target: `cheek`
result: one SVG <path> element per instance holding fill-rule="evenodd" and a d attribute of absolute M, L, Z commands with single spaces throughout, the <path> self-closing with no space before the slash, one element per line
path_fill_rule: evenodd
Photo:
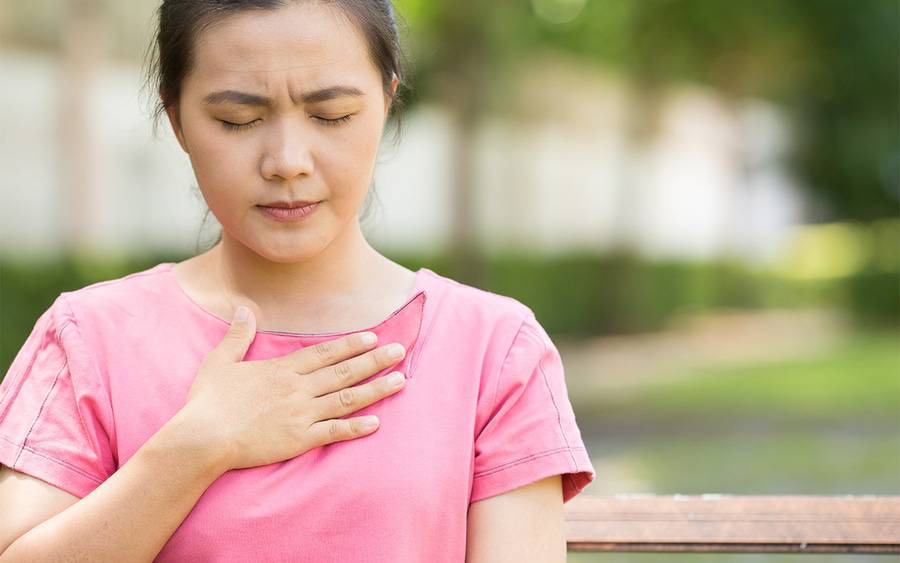
<path fill-rule="evenodd" d="M 241 184 L 246 185 L 248 181 L 247 174 L 256 168 L 252 165 L 257 149 L 248 147 L 246 143 L 237 142 L 236 135 L 220 129 L 218 124 L 206 120 L 195 124 L 189 139 L 190 147 L 190 157 L 195 174 L 202 190 L 211 206 L 215 202 L 235 199 L 237 197 L 251 195 L 248 189 L 239 190 L 234 187 Z"/>
<path fill-rule="evenodd" d="M 363 199 L 370 185 L 380 140 L 380 132 L 375 122 L 361 122 L 354 125 L 350 131 L 342 135 L 335 134 L 335 141 L 327 145 L 327 150 L 317 152 L 316 160 L 332 195 L 356 201 Z"/>

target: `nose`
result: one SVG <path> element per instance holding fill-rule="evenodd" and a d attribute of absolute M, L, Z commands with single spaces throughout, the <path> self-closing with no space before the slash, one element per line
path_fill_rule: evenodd
<path fill-rule="evenodd" d="M 265 143 L 265 147 L 260 166 L 261 175 L 267 180 L 292 179 L 302 174 L 310 175 L 313 171 L 313 161 L 310 146 L 311 132 L 307 130 L 300 124 L 289 118 L 283 118 L 271 124 Z"/>

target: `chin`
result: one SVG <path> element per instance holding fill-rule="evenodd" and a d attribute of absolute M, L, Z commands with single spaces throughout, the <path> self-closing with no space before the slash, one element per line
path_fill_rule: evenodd
<path fill-rule="evenodd" d="M 319 239 L 310 240 L 305 238 L 294 243 L 293 244 L 287 241 L 280 241 L 276 244 L 268 243 L 261 241 L 251 248 L 260 256 L 272 262 L 286 264 L 296 263 L 305 261 L 317 255 L 323 250 L 326 245 L 321 244 Z"/>

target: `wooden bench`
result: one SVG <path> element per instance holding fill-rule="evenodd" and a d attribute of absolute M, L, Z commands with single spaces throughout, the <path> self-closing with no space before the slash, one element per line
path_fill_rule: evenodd
<path fill-rule="evenodd" d="M 565 505 L 568 551 L 581 552 L 730 552 L 900 554 L 900 496 L 788 496 L 686 495 L 664 496 L 631 494 L 608 496 L 579 495 Z"/>

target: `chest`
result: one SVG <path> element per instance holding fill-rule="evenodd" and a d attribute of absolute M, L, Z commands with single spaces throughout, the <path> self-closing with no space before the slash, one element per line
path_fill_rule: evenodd
<path fill-rule="evenodd" d="M 465 523 L 471 485 L 477 376 L 472 376 L 477 367 L 460 358 L 444 358 L 440 362 L 424 359 L 402 391 L 355 412 L 352 416 L 376 414 L 382 422 L 375 433 L 359 438 L 324 445 L 277 464 L 227 471 L 209 487 L 165 547 L 157 561 L 217 561 L 258 560 L 327 561 L 336 553 L 344 556 L 356 545 L 389 541 L 395 561 L 399 550 L 411 549 L 410 530 L 425 534 L 418 541 L 436 537 L 456 538 L 456 546 L 465 545 Z M 174 346 L 165 357 L 140 352 L 132 360 L 144 366 L 140 372 L 130 371 L 133 380 L 112 385 L 120 463 L 128 458 L 181 407 L 203 355 L 197 355 L 189 342 Z M 415 549 L 428 550 L 424 543 Z"/>

